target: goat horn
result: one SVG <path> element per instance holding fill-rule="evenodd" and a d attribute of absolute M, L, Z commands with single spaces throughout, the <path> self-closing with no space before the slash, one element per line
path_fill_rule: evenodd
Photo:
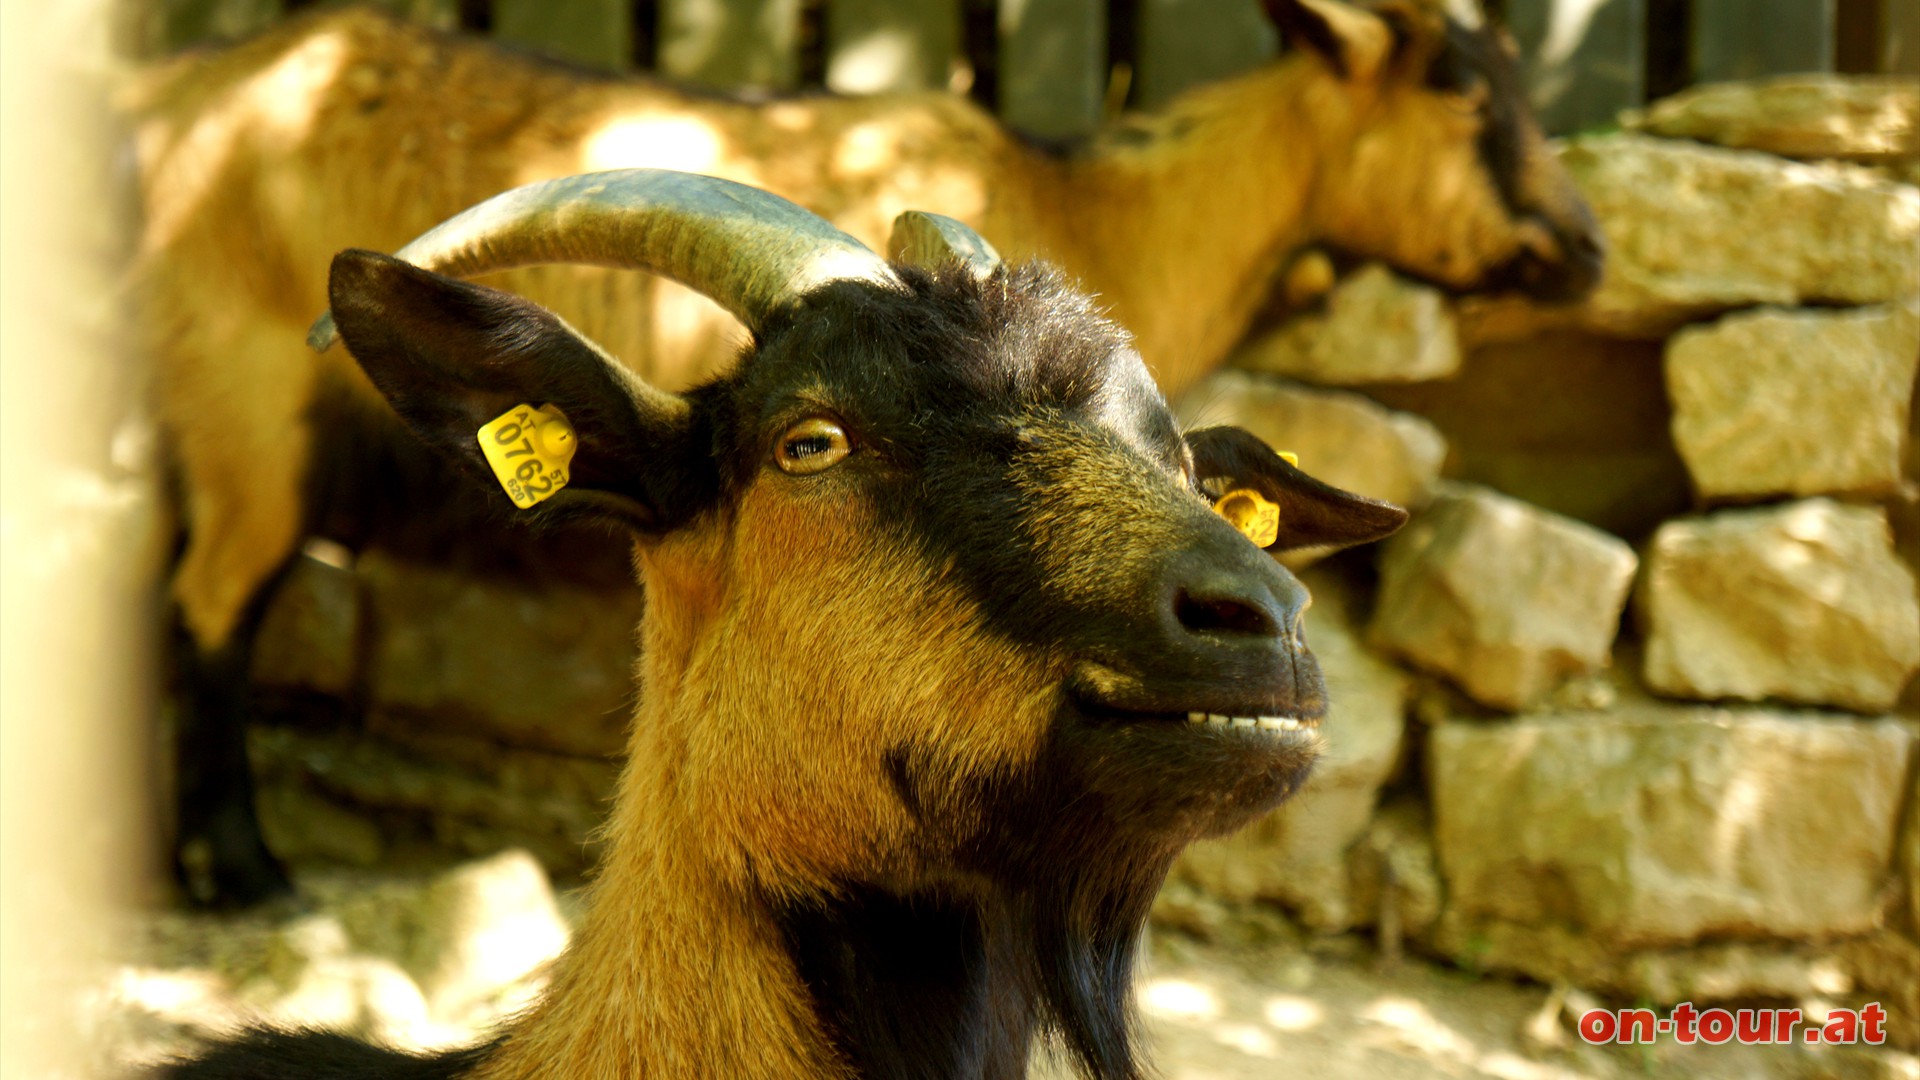
<path fill-rule="evenodd" d="M 430 271 L 460 278 L 542 263 L 575 263 L 642 269 L 673 279 L 710 297 L 756 332 L 771 313 L 820 285 L 848 278 L 898 287 L 898 278 L 878 255 L 812 212 L 765 191 L 713 177 L 661 170 L 627 169 L 577 175 L 527 185 L 504 192 L 449 219 L 396 252 L 396 257 Z M 330 310 L 314 324 L 307 341 L 317 352 L 329 348 L 337 337 Z"/>
<path fill-rule="evenodd" d="M 944 262 L 957 260 L 967 265 L 977 277 L 987 277 L 1001 264 L 1001 257 L 989 242 L 969 227 L 954 218 L 923 211 L 905 211 L 895 218 L 888 244 L 888 258 L 894 261 L 930 268 Z"/>

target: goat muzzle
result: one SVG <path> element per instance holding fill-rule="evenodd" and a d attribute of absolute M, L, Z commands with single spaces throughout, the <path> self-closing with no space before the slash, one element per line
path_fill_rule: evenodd
<path fill-rule="evenodd" d="M 1496 275 L 1498 285 L 1518 290 L 1534 300 L 1550 303 L 1570 303 L 1582 300 L 1599 285 L 1604 261 L 1604 244 L 1597 228 L 1590 220 L 1563 224 L 1541 216 L 1526 222 L 1522 230 L 1520 250 Z"/>
<path fill-rule="evenodd" d="M 1173 556 L 1161 567 L 1155 617 L 1126 634 L 1131 646 L 1107 663 L 1089 662 L 1079 666 L 1068 688 L 1083 712 L 1096 719 L 1183 724 L 1199 734 L 1223 734 L 1291 744 L 1312 737 L 1327 706 L 1323 681 L 1301 634 L 1302 615 L 1310 600 L 1303 586 L 1265 554 L 1235 536 L 1232 543 L 1202 545 Z"/>

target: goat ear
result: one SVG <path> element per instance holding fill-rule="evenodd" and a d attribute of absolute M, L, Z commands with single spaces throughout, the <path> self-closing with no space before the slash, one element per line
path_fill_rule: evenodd
<path fill-rule="evenodd" d="M 1252 489 L 1279 507 L 1279 531 L 1267 550 L 1276 552 L 1309 547 L 1343 547 L 1378 540 L 1398 530 L 1409 519 L 1406 511 L 1398 506 L 1350 493 L 1316 480 L 1288 462 L 1251 433 L 1238 427 L 1220 426 L 1189 433 L 1187 440 L 1201 484 L 1217 498 L 1236 488 Z"/>
<path fill-rule="evenodd" d="M 1363 82 L 1375 77 L 1393 54 L 1396 44 L 1395 28 L 1381 16 L 1340 0 L 1265 0 L 1266 12 L 1290 45 L 1307 48 L 1318 54 L 1343 78 Z"/>
<path fill-rule="evenodd" d="M 669 530 L 710 501 L 717 488 L 717 466 L 697 437 L 698 417 L 685 399 L 650 388 L 548 310 L 511 294 L 437 275 L 391 257 L 364 250 L 346 250 L 333 259 L 329 285 L 330 305 L 343 340 L 372 381 L 414 433 L 494 492 L 507 499 L 479 447 L 479 428 L 519 405 L 555 405 L 572 425 L 577 439 L 568 486 L 539 506 L 544 514 L 596 513 L 648 534 Z"/>

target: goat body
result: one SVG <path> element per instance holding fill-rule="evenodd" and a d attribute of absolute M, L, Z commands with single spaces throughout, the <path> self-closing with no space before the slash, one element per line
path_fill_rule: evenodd
<path fill-rule="evenodd" d="M 905 209 L 933 209 L 971 224 L 1011 258 L 1045 257 L 1099 298 L 1131 333 L 1164 391 L 1174 395 L 1212 368 L 1248 327 L 1282 258 L 1306 243 L 1328 244 L 1458 289 L 1580 290 L 1590 283 L 1592 223 L 1526 118 L 1508 62 L 1492 41 L 1450 25 L 1390 70 L 1363 77 L 1307 48 L 1241 77 L 1193 90 L 1159 114 L 1117 121 L 1086 144 L 1056 152 L 1022 140 L 966 99 L 949 94 L 732 100 L 640 78 L 592 77 L 476 42 L 439 35 L 365 8 L 318 13 L 220 55 L 185 57 L 151 74 L 128 103 L 137 120 L 149 285 L 163 367 L 196 351 L 224 367 L 262 322 L 299 326 L 325 295 L 320 269 L 343 244 L 390 250 L 444 217 L 497 191 L 553 176 L 624 167 L 669 168 L 724 177 L 793 198 L 869 245 L 884 241 L 893 218 Z M 555 309 L 650 381 L 687 387 L 726 362 L 736 337 L 731 319 L 676 286 L 582 267 L 507 274 L 500 283 Z M 1514 260 L 1545 259 L 1537 281 L 1515 276 Z"/>

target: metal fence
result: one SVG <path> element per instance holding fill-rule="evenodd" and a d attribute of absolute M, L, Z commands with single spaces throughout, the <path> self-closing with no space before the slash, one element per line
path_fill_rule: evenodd
<path fill-rule="evenodd" d="M 1115 110 L 1156 106 L 1195 83 L 1234 74 L 1276 53 L 1280 42 L 1256 0 L 377 0 L 382 5 L 430 26 L 465 30 L 601 71 L 652 70 L 674 80 L 728 89 L 827 90 L 852 94 L 942 87 L 969 93 L 1018 128 L 1040 136 L 1068 137 L 1086 132 Z M 1609 124 L 1618 111 L 1699 82 L 1801 72 L 1890 72 L 1920 76 L 1920 0 L 1486 0 L 1489 13 L 1507 25 L 1521 45 L 1537 109 L 1550 132 L 1563 133 Z M 118 37 L 129 55 L 150 56 L 255 33 L 313 0 L 124 0 Z"/>

